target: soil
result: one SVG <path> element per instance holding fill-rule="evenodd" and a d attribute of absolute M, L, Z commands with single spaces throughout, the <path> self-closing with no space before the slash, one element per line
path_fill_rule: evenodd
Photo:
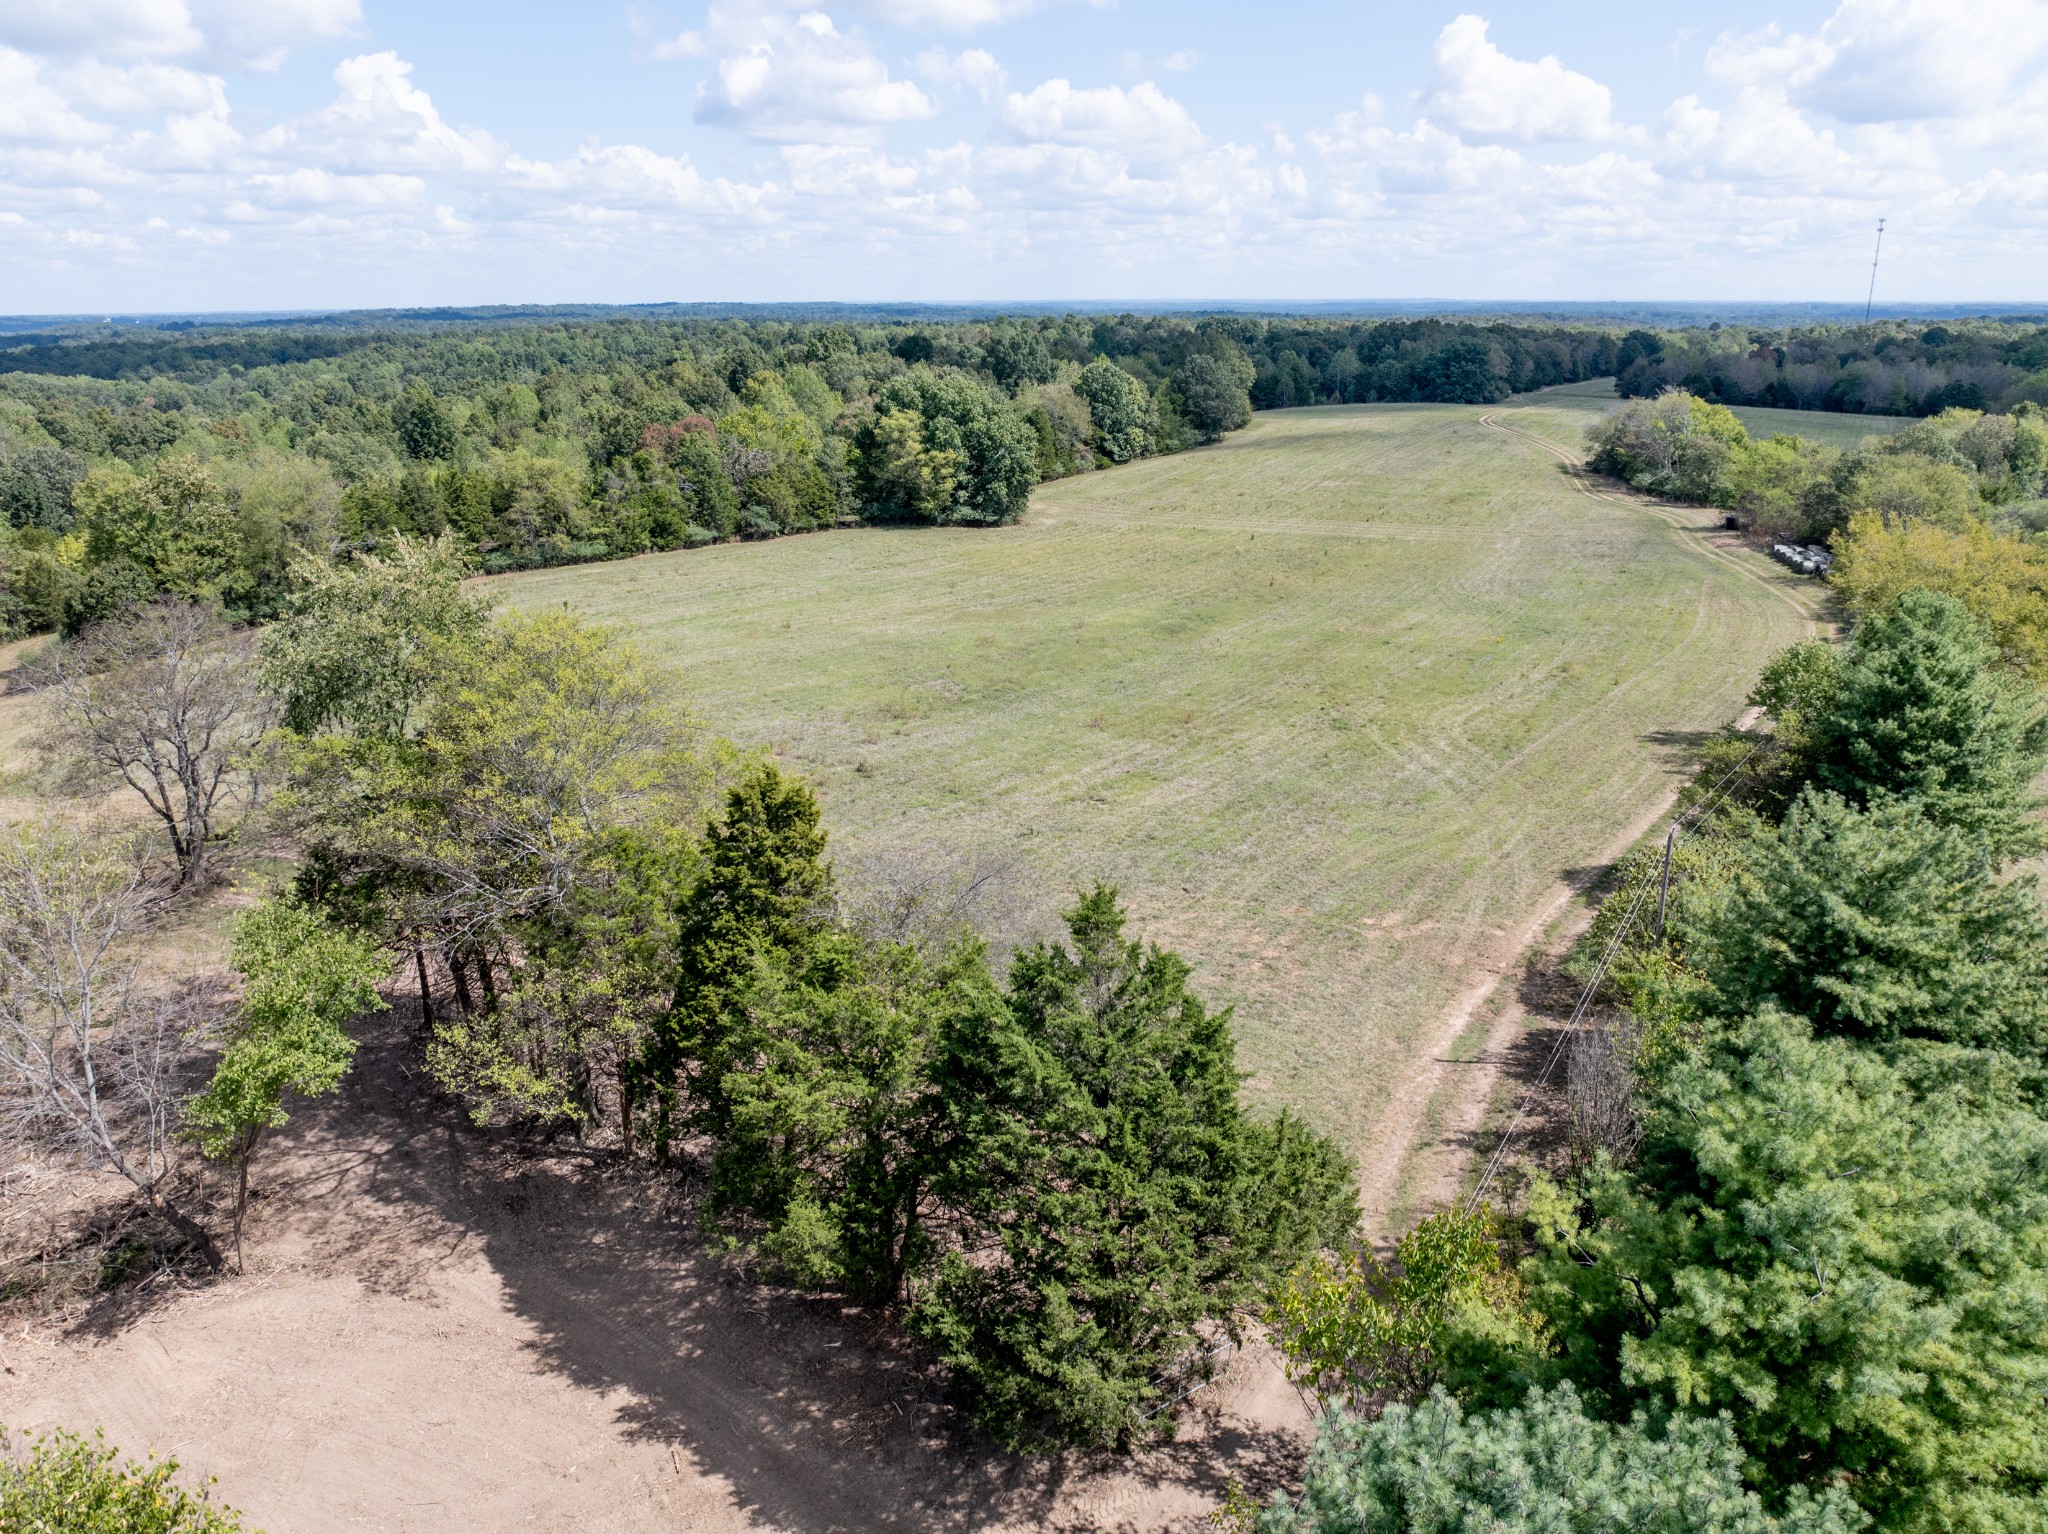
<path fill-rule="evenodd" d="M 302 1111 L 259 1155 L 248 1274 L 203 1284 L 166 1278 L 108 1297 L 67 1323 L 19 1329 L 0 1342 L 0 1421 L 18 1429 L 103 1427 L 111 1444 L 171 1454 L 269 1533 L 562 1530 L 1198 1529 L 1234 1479 L 1261 1495 L 1298 1473 L 1311 1419 L 1269 1352 L 1250 1349 L 1188 1403 L 1177 1439 L 1132 1457 L 1070 1455 L 1026 1461 L 1003 1455 L 947 1405 L 936 1375 L 881 1315 L 763 1288 L 709 1251 L 672 1179 L 601 1152 L 511 1142 L 472 1127 L 418 1076 L 411 1021 L 396 1011 L 370 1027 L 347 1089 Z"/>

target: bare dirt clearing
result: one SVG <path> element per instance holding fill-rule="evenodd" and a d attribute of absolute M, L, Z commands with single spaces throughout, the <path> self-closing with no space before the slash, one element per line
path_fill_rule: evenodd
<path fill-rule="evenodd" d="M 1307 1414 L 1269 1359 L 1248 1357 L 1202 1401 L 1179 1441 L 1130 1460 L 1010 1460 L 961 1427 L 930 1376 L 873 1315 L 758 1289 L 705 1253 L 686 1210 L 647 1169 L 622 1170 L 599 1157 L 494 1144 L 418 1080 L 403 1016 L 371 1029 L 348 1090 L 297 1118 L 264 1175 L 251 1237 L 252 1275 L 193 1292 L 163 1285 L 106 1301 L 75 1328 L 8 1337 L 0 1347 L 0 1419 L 15 1424 L 101 1424 L 118 1444 L 173 1453 L 274 1534 L 536 1530 L 1146 1529 L 1198 1522 L 1233 1475 L 1256 1487 L 1291 1473 L 1309 1428 Z"/>

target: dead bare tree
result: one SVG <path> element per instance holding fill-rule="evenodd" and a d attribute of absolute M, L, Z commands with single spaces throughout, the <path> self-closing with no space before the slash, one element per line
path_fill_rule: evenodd
<path fill-rule="evenodd" d="M 1573 1032 L 1567 1058 L 1567 1112 L 1572 1160 L 1580 1165 L 1590 1165 L 1602 1151 L 1619 1164 L 1631 1160 L 1644 1134 L 1639 1111 L 1636 1065 L 1641 1036 L 1640 1023 L 1624 1011 Z"/>
<path fill-rule="evenodd" d="M 201 878 L 209 853 L 226 833 L 231 815 L 254 804 L 259 789 L 255 750 L 275 719 L 275 706 L 261 685 L 252 634 L 231 624 L 211 605 L 166 599 L 97 626 L 77 639 L 53 647 L 39 674 L 52 705 L 52 719 L 40 743 L 44 752 L 82 783 L 119 780 L 139 794 L 169 834 L 180 888 Z"/>
<path fill-rule="evenodd" d="M 839 903 L 842 916 L 856 930 L 873 940 L 909 943 L 929 951 L 939 951 L 967 930 L 985 939 L 999 959 L 1037 936 L 1019 865 L 997 857 L 977 857 L 937 846 L 897 844 L 842 853 L 834 865 L 841 889 Z"/>
<path fill-rule="evenodd" d="M 138 988 L 135 966 L 120 957 L 121 946 L 142 921 L 150 890 L 140 867 L 123 864 L 74 833 L 0 829 L 0 1132 L 13 1139 L 63 1148 L 129 1180 L 154 1212 L 175 1227 L 217 1268 L 220 1256 L 206 1231 L 171 1204 L 166 1191 L 175 1168 L 180 1090 L 195 1011 L 183 995 L 149 995 Z"/>

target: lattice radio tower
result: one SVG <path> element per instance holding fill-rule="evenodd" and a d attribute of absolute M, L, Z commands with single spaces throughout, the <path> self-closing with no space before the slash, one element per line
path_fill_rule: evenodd
<path fill-rule="evenodd" d="M 1877 234 L 1870 280 L 1866 301 L 1866 310 L 1865 321 L 1866 325 L 1870 322 L 1874 297 L 1874 290 L 1879 258 L 1881 254 L 1882 237 L 1886 220 L 1880 217 L 1877 226 Z"/>

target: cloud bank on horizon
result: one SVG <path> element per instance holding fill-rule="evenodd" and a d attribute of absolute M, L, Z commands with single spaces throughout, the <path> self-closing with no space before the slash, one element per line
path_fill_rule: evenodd
<path fill-rule="evenodd" d="M 596 44 L 539 114 L 531 95 L 444 47 L 424 66 L 404 48 L 407 16 L 375 0 L 0 0 L 0 311 L 205 309 L 508 301 L 804 298 L 1857 297 L 1874 219 L 1891 219 L 1892 296 L 1957 300 L 2048 296 L 2048 0 L 1850 0 L 1779 16 L 1737 8 L 1726 31 L 1674 30 L 1661 48 L 1620 49 L 1601 18 L 1540 7 L 1515 30 L 1541 46 L 1508 47 L 1487 11 L 1415 12 L 1356 57 L 1320 47 L 1338 12 L 1305 3 L 1266 15 L 1049 0 L 717 0 L 681 24 L 633 11 L 589 23 Z M 1244 27 L 1308 60 L 1299 79 L 1254 60 Z M 470 17 L 517 48 L 523 20 L 516 4 Z M 562 13 L 529 11 L 535 51 Z"/>

